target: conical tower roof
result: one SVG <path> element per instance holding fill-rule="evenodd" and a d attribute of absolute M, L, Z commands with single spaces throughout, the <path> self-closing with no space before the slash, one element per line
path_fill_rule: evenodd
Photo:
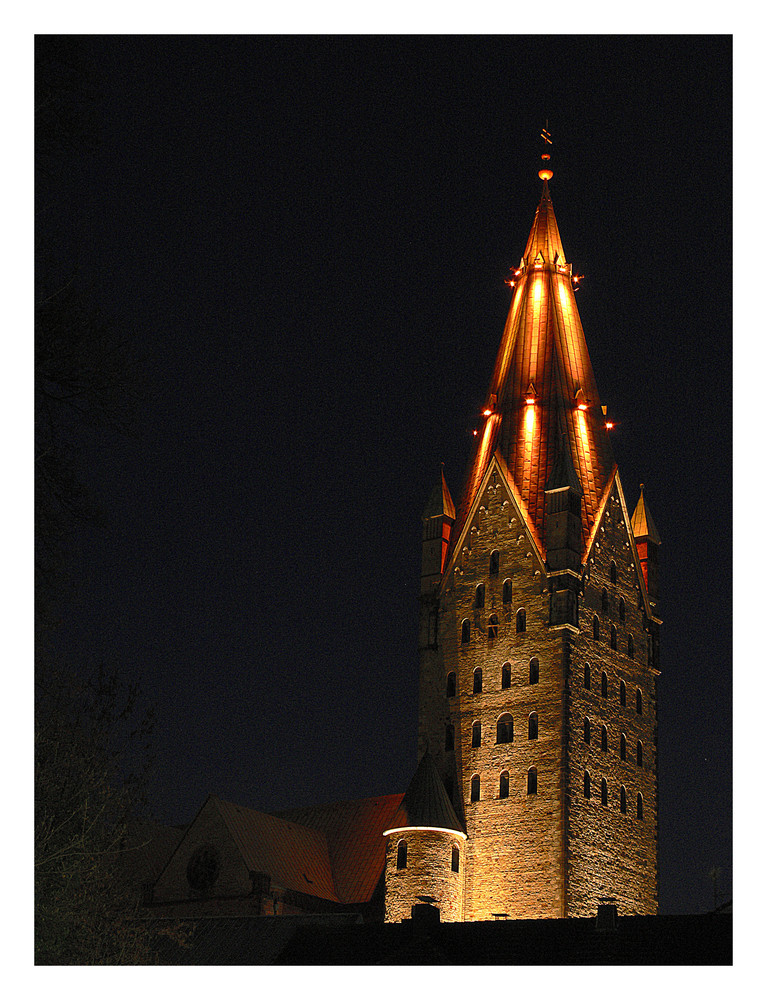
<path fill-rule="evenodd" d="M 519 500 L 534 539 L 544 539 L 545 487 L 550 478 L 577 481 L 583 493 L 582 516 L 584 552 L 588 551 L 589 541 L 615 464 L 576 302 L 571 264 L 566 262 L 546 177 L 521 264 L 514 277 L 514 291 L 487 397 L 483 427 L 478 435 L 478 443 L 460 499 L 451 544 L 457 544 L 490 461 L 496 454 Z"/>
<path fill-rule="evenodd" d="M 424 512 L 423 516 L 427 518 L 439 516 L 443 516 L 455 520 L 455 507 L 444 476 L 444 468 L 442 468 L 439 481 L 432 492 Z"/>
<path fill-rule="evenodd" d="M 640 484 L 640 497 L 631 519 L 631 523 L 634 536 L 637 540 L 648 538 L 657 545 L 661 545 L 661 541 L 643 494 L 644 485 Z"/>
<path fill-rule="evenodd" d="M 431 756 L 428 751 L 423 756 L 406 792 L 401 805 L 384 836 L 396 830 L 417 828 L 454 832 L 465 838 L 465 834 Z"/>

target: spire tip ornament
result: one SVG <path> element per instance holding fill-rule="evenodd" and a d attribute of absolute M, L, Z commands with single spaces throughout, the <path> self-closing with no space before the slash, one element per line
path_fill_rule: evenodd
<path fill-rule="evenodd" d="M 546 128 L 542 129 L 541 136 L 544 142 L 544 151 L 541 155 L 541 159 L 544 161 L 544 165 L 538 173 L 539 178 L 544 181 L 550 180 L 553 176 L 553 172 L 550 168 L 549 164 L 550 158 L 550 154 L 545 151 L 546 145 L 554 145 L 547 127 L 548 125 L 548 119 L 546 122 Z"/>

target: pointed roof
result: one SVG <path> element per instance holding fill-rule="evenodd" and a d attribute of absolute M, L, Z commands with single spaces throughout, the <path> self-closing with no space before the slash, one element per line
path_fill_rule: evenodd
<path fill-rule="evenodd" d="M 414 828 L 438 830 L 454 832 L 465 838 L 466 836 L 432 758 L 428 751 L 423 756 L 402 801 L 401 805 L 383 836 L 395 831 Z"/>
<path fill-rule="evenodd" d="M 643 494 L 644 484 L 640 484 L 640 497 L 631 519 L 631 524 L 635 539 L 639 540 L 647 538 L 659 546 L 661 541 Z"/>
<path fill-rule="evenodd" d="M 455 507 L 445 479 L 443 466 L 440 476 L 440 482 L 436 484 L 424 511 L 424 517 L 427 518 L 439 516 L 444 516 L 453 520 L 455 519 Z"/>
<path fill-rule="evenodd" d="M 523 514 L 534 537 L 544 538 L 545 490 L 548 481 L 578 482 L 583 494 L 582 515 L 584 555 L 615 464 L 576 302 L 571 265 L 566 263 L 547 180 L 544 180 L 542 193 L 515 282 L 514 292 L 488 392 L 484 420 L 458 506 L 456 521 L 451 536 L 451 548 L 454 552 L 493 454 L 505 463 L 513 490 L 520 497 Z"/>

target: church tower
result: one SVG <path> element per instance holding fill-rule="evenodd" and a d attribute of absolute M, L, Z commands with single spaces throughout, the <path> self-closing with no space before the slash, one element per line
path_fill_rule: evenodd
<path fill-rule="evenodd" d="M 550 157 L 544 152 L 541 197 L 518 268 L 511 279 L 512 298 L 466 479 L 455 506 L 442 475 L 424 515 L 420 642 L 419 755 L 429 752 L 430 766 L 442 781 L 466 840 L 461 844 L 463 920 L 592 916 L 601 901 L 615 902 L 620 914 L 657 912 L 657 844 L 656 681 L 658 676 L 657 549 L 660 542 L 643 494 L 632 518 L 627 507 L 576 304 L 577 277 L 565 255 L 549 191 Z"/>

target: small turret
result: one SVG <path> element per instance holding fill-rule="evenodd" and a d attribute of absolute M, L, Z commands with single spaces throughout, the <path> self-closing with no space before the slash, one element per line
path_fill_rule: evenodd
<path fill-rule="evenodd" d="M 385 922 L 398 922 L 411 917 L 412 907 L 427 900 L 439 909 L 442 921 L 459 921 L 463 919 L 465 844 L 466 836 L 428 749 L 424 754 L 396 815 L 383 835 L 387 838 L 385 872 Z"/>
<path fill-rule="evenodd" d="M 658 599 L 659 583 L 659 548 L 661 541 L 643 494 L 644 484 L 640 484 L 640 499 L 632 516 L 631 523 L 641 567 L 651 604 L 655 605 Z"/>
<path fill-rule="evenodd" d="M 439 480 L 432 493 L 423 515 L 421 590 L 421 594 L 431 594 L 440 585 L 446 555 L 448 550 L 452 526 L 455 520 L 455 509 L 442 469 Z"/>

